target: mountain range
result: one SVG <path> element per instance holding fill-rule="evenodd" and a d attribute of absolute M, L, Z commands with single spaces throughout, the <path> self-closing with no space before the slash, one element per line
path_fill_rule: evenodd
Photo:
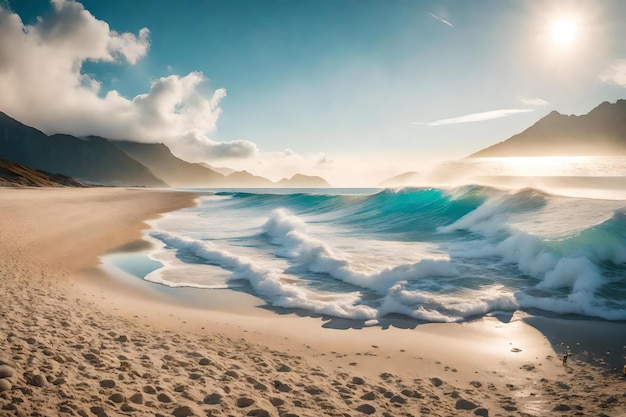
<path fill-rule="evenodd" d="M 82 183 L 89 184 L 121 186 L 234 188 L 251 187 L 325 188 L 330 186 L 323 178 L 298 174 L 289 179 L 283 179 L 277 182 L 243 171 L 237 171 L 227 168 L 215 168 L 203 163 L 191 163 L 175 156 L 166 145 L 160 143 L 152 144 L 114 140 L 96 136 L 81 138 L 64 134 L 48 135 L 32 127 L 23 124 L 0 111 L 0 158 L 16 163 L 34 172 L 53 173 L 74 178 Z"/>
<path fill-rule="evenodd" d="M 175 156 L 166 145 L 161 143 L 149 144 L 130 141 L 112 140 L 96 136 L 81 138 L 64 134 L 47 135 L 0 112 L 0 157 L 5 160 L 0 167 L 0 179 L 6 183 L 26 184 L 30 182 L 72 184 L 71 177 L 84 184 L 161 187 L 199 187 L 222 188 L 257 187 L 322 188 L 331 186 L 323 178 L 299 174 L 274 182 L 246 171 L 238 171 L 224 167 L 217 168 L 205 163 L 191 163 Z M 585 115 L 566 115 L 553 111 L 522 132 L 503 141 L 472 154 L 468 158 L 536 156 L 626 155 L 626 100 L 621 99 L 614 103 L 604 102 Z M 378 186 L 399 186 L 414 182 L 417 174 L 410 171 L 382 182 Z"/>

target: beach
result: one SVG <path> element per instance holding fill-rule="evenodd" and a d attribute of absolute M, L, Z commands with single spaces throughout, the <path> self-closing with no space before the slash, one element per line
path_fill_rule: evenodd
<path fill-rule="evenodd" d="M 262 301 L 248 294 L 206 290 L 170 289 L 163 291 L 155 284 L 113 275 L 98 267 L 100 255 L 111 249 L 138 246 L 146 221 L 164 213 L 193 205 L 195 196 L 189 193 L 141 189 L 92 188 L 88 189 L 0 189 L 0 379 L 0 415 L 35 416 L 143 416 L 147 415 L 178 416 L 456 416 L 624 415 L 626 383 L 622 373 L 626 326 L 623 322 L 569 321 L 520 314 L 490 316 L 458 323 L 420 323 L 400 318 L 390 320 L 384 326 L 364 327 L 347 320 L 266 308 Z M 571 354 L 563 364 L 563 356 L 569 350 Z"/>

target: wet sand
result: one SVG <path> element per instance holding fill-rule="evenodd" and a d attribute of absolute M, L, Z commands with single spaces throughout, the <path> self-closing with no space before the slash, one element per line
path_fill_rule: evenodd
<path fill-rule="evenodd" d="M 193 195 L 169 191 L 110 189 L 0 189 L 0 382 L 0 415 L 37 416 L 69 415 L 79 416 L 154 415 L 171 416 L 363 416 L 454 416 L 458 415 L 501 416 L 586 415 L 622 416 L 626 407 L 626 381 L 621 375 L 619 346 L 626 324 L 551 319 L 518 314 L 487 318 L 460 324 L 421 324 L 399 319 L 386 321 L 382 327 L 359 328 L 355 323 L 322 317 L 313 317 L 267 308 L 261 300 L 246 294 L 226 290 L 210 291 L 170 290 L 97 268 L 99 253 L 139 240 L 143 221 L 164 212 L 193 204 Z M 572 355 L 564 366 L 561 358 L 569 344 Z"/>

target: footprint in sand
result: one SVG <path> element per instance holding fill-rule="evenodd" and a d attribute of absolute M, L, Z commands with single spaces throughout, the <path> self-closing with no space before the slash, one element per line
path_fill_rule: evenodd
<path fill-rule="evenodd" d="M 206 396 L 203 401 L 204 404 L 215 405 L 220 404 L 223 397 L 219 394 L 217 393 L 213 393 Z"/>
<path fill-rule="evenodd" d="M 143 395 L 140 393 L 136 393 L 129 398 L 130 402 L 134 403 L 135 404 L 143 404 Z"/>
<path fill-rule="evenodd" d="M 482 383 L 478 381 L 471 381 L 470 384 L 471 385 L 476 388 L 480 388 L 482 387 Z"/>
<path fill-rule="evenodd" d="M 109 395 L 109 400 L 115 403 L 120 404 L 126 401 L 126 399 L 124 395 L 120 393 L 115 393 L 110 396 Z"/>
<path fill-rule="evenodd" d="M 432 378 L 431 379 L 431 383 L 436 387 L 442 386 L 443 382 L 440 378 L 434 377 Z"/>
<path fill-rule="evenodd" d="M 376 412 L 376 408 L 373 406 L 369 404 L 362 404 L 356 408 L 356 411 L 358 411 L 364 414 L 370 415 L 375 413 Z"/>
<path fill-rule="evenodd" d="M 360 398 L 367 401 L 371 401 L 376 399 L 377 397 L 375 393 L 370 391 L 370 392 L 363 394 Z"/>
<path fill-rule="evenodd" d="M 245 408 L 250 406 L 255 402 L 253 399 L 246 397 L 241 397 L 237 399 L 236 403 L 237 407 L 241 408 Z"/>
<path fill-rule="evenodd" d="M 158 400 L 163 403 L 170 403 L 173 401 L 171 397 L 168 395 L 164 393 L 160 393 L 157 397 L 157 401 Z"/>

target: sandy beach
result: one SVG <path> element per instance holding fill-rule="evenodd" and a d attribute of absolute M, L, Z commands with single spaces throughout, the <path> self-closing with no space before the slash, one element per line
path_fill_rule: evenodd
<path fill-rule="evenodd" d="M 194 203 L 194 194 L 160 190 L 95 188 L 89 189 L 0 189 L 0 415 L 15 416 L 336 416 L 545 416 L 626 416 L 626 381 L 622 374 L 626 341 L 626 323 L 561 320 L 519 314 L 489 317 L 459 324 L 422 324 L 393 318 L 381 326 L 358 328 L 349 322 L 270 309 L 254 296 L 222 290 L 161 289 L 156 285 L 113 274 L 98 266 L 100 254 L 118 247 L 137 245 L 145 220 Z M 561 357 L 569 347 L 572 354 L 564 365 Z"/>

